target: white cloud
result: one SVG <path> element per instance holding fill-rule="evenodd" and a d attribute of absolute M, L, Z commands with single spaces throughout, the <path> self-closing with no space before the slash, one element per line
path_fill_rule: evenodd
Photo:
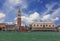
<path fill-rule="evenodd" d="M 34 20 L 39 20 L 40 16 L 39 18 L 39 13 L 35 12 L 28 17 L 26 16 L 22 16 L 22 22 L 27 23 L 25 24 L 30 24 L 37 21 Z"/>
<path fill-rule="evenodd" d="M 54 3 L 50 4 L 46 4 L 46 6 L 47 10 L 43 13 L 42 17 L 42 21 L 43 21 L 47 22 L 45 21 L 50 22 L 54 22 L 59 20 L 60 16 L 60 7 L 54 10 L 52 13 L 48 14 L 48 13 L 54 9 L 52 9 L 55 5 L 59 5 L 57 3 Z"/>
<path fill-rule="evenodd" d="M 51 17 L 51 15 L 49 14 L 45 15 L 42 17 L 43 22 L 45 20 L 49 20 Z"/>
<path fill-rule="evenodd" d="M 11 22 L 5 22 L 5 23 L 10 25 L 15 23 Z"/>
<path fill-rule="evenodd" d="M 21 16 L 22 20 L 22 24 L 24 24 L 28 25 L 35 22 L 41 22 L 39 21 L 46 22 L 54 22 L 59 20 L 59 17 L 54 17 L 53 14 L 49 14 L 41 16 L 40 15 L 38 12 L 33 12 L 35 13 L 28 15 L 30 16 L 26 15 L 28 16 Z M 17 16 L 16 18 L 13 19 L 17 21 Z"/>
<path fill-rule="evenodd" d="M 39 13 L 35 12 L 29 16 L 30 20 L 37 20 L 35 19 L 39 18 Z"/>
<path fill-rule="evenodd" d="M 0 23 L 4 23 L 5 20 L 4 19 L 0 19 Z"/>
<path fill-rule="evenodd" d="M 56 19 L 51 18 L 51 21 L 54 22 L 59 20 L 59 17 L 54 18 Z"/>
<path fill-rule="evenodd" d="M 53 16 L 56 17 L 60 17 L 60 8 L 57 9 L 53 11 L 55 12 L 52 13 L 52 18 Z"/>
<path fill-rule="evenodd" d="M 47 14 L 41 16 L 44 16 L 42 17 L 42 21 L 43 21 L 47 22 L 46 21 L 50 22 L 54 22 L 59 20 L 60 18 L 60 8 L 58 8 L 54 10 L 53 13 L 49 14 L 45 13 Z M 49 8 L 49 7 L 48 6 L 48 8 Z M 46 10 L 46 12 L 47 12 L 47 11 Z"/>
<path fill-rule="evenodd" d="M 17 9 L 19 5 L 22 12 L 23 13 L 22 9 L 28 8 L 27 7 L 27 3 L 23 0 L 6 0 L 5 3 L 4 3 L 2 8 L 5 9 L 2 11 L 6 12 L 6 13 L 9 17 L 10 12 L 11 14 L 15 14 L 15 17 L 17 13 Z M 22 15 L 23 15 L 23 14 L 22 13 Z"/>
<path fill-rule="evenodd" d="M 27 8 L 27 3 L 25 1 L 21 0 L 7 0 L 4 5 L 4 7 L 13 8 L 16 6 L 20 6 L 22 8 L 20 9 Z"/>
<path fill-rule="evenodd" d="M 3 13 L 0 13 L 0 23 L 4 22 L 4 18 L 7 16 Z"/>
<path fill-rule="evenodd" d="M 4 18 L 6 15 L 4 13 L 0 13 L 0 19 Z"/>
<path fill-rule="evenodd" d="M 46 6 L 47 10 L 45 11 L 43 15 L 49 14 L 47 13 L 50 12 L 52 9 L 57 3 L 52 3 L 54 4 L 46 4 Z"/>
<path fill-rule="evenodd" d="M 54 19 L 54 15 L 52 18 L 51 14 L 48 14 L 42 17 L 42 21 L 47 22 L 54 22 L 59 20 L 59 17 L 55 17 Z"/>
<path fill-rule="evenodd" d="M 17 17 L 15 17 L 14 20 L 17 20 Z"/>
<path fill-rule="evenodd" d="M 57 18 L 56 16 L 55 20 L 59 20 L 58 16 Z"/>
<path fill-rule="evenodd" d="M 22 20 L 22 24 L 25 25 L 23 24 L 28 24 L 28 25 L 35 22 L 41 22 L 39 21 L 46 22 L 55 22 L 59 20 L 60 20 L 59 17 L 60 19 L 60 8 L 55 9 L 53 12 L 53 13 L 48 14 L 48 11 L 49 13 L 52 9 L 57 3 L 52 3 L 54 4 L 49 4 L 51 5 L 47 4 L 46 6 L 47 10 L 42 14 L 44 15 L 41 15 L 37 12 L 35 12 L 29 15 L 21 16 Z M 14 19 L 17 20 L 17 17 Z"/>
<path fill-rule="evenodd" d="M 19 3 L 19 0 L 7 0 L 9 4 L 10 3 L 11 5 L 15 5 Z"/>
<path fill-rule="evenodd" d="M 39 17 L 40 19 L 39 13 L 35 12 L 29 16 L 21 16 L 22 20 L 22 24 L 27 24 L 28 25 L 34 22 L 37 22 L 34 20 L 39 20 Z M 17 16 L 16 18 L 13 19 L 16 20 L 17 20 Z"/>

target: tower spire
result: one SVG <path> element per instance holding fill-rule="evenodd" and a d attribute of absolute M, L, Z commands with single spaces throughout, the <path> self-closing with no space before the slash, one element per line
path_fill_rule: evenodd
<path fill-rule="evenodd" d="M 20 28 L 21 26 L 21 12 L 19 7 L 18 12 L 17 24 Z"/>
<path fill-rule="evenodd" d="M 19 7 L 18 12 L 18 16 L 21 16 L 21 12 Z"/>

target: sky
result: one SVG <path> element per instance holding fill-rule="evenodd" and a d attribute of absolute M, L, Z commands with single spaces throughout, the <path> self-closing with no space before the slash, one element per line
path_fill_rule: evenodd
<path fill-rule="evenodd" d="M 9 23 L 9 24 L 13 23 L 17 23 L 17 17 L 19 7 L 21 11 L 22 25 L 27 25 L 31 24 L 35 22 L 52 22 L 56 24 L 56 25 L 60 25 L 60 0 L 0 0 L 0 23 Z"/>

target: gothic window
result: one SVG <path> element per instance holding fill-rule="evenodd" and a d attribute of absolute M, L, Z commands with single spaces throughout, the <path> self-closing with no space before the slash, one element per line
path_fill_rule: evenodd
<path fill-rule="evenodd" d="M 47 24 L 46 27 L 48 26 Z"/>
<path fill-rule="evenodd" d="M 39 26 L 38 23 L 37 26 Z"/>
<path fill-rule="evenodd" d="M 42 26 L 41 24 L 40 26 Z"/>
<path fill-rule="evenodd" d="M 54 25 L 53 26 L 54 28 Z"/>
<path fill-rule="evenodd" d="M 42 26 L 45 27 L 45 25 Z"/>
<path fill-rule="evenodd" d="M 35 27 L 35 24 L 34 25 Z"/>
<path fill-rule="evenodd" d="M 50 24 L 49 27 L 51 26 Z"/>

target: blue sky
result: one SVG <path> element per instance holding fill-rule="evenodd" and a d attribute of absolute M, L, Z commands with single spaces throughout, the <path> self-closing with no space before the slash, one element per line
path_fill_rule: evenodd
<path fill-rule="evenodd" d="M 17 19 L 17 12 L 18 14 L 17 10 L 18 12 L 18 7 L 20 7 L 21 11 L 22 24 L 30 24 L 36 22 L 52 22 L 58 25 L 60 24 L 60 0 L 0 0 L 0 21 L 1 23 L 5 22 L 12 23 L 16 23 Z"/>

